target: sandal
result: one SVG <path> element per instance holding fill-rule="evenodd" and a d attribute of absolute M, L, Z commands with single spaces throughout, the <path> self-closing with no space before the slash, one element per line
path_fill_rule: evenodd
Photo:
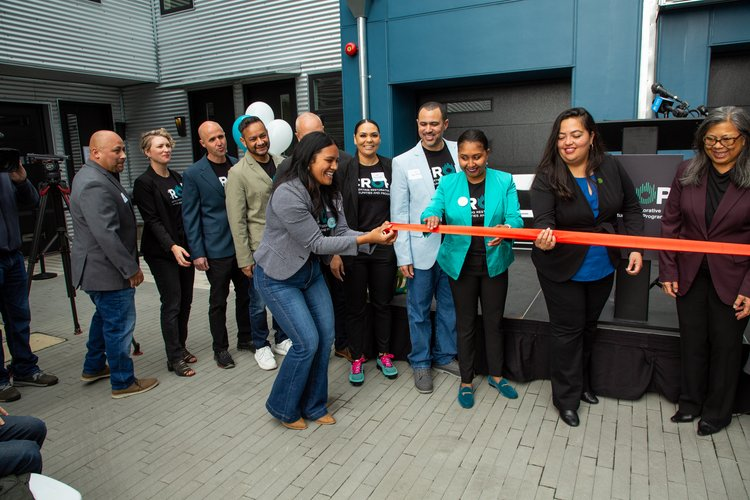
<path fill-rule="evenodd" d="M 167 363 L 167 368 L 169 372 L 173 371 L 177 376 L 184 377 L 193 377 L 196 373 L 192 368 L 188 366 L 184 359 L 173 363 L 169 361 Z"/>
<path fill-rule="evenodd" d="M 190 364 L 195 363 L 198 361 L 197 357 L 192 354 L 185 348 L 183 348 L 182 355 L 182 359 L 185 363 L 189 363 Z"/>

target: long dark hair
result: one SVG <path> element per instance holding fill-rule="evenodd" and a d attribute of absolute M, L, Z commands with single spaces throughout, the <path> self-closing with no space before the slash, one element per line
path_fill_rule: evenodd
<path fill-rule="evenodd" d="M 587 180 L 602 163 L 605 157 L 605 149 L 594 120 L 590 113 L 585 108 L 577 107 L 568 109 L 559 114 L 554 123 L 544 149 L 542 158 L 536 169 L 536 175 L 542 174 L 546 176 L 555 195 L 568 201 L 574 197 L 574 191 L 569 179 L 568 167 L 560 156 L 557 145 L 561 124 L 564 120 L 571 118 L 579 118 L 584 128 L 594 136 L 586 168 Z"/>
<path fill-rule="evenodd" d="M 282 184 L 295 179 L 299 179 L 310 195 L 312 200 L 314 213 L 319 214 L 327 209 L 335 213 L 335 208 L 333 204 L 333 199 L 338 193 L 337 181 L 335 176 L 331 185 L 320 185 L 310 174 L 310 166 L 322 149 L 337 144 L 327 133 L 317 131 L 306 134 L 295 147 L 291 160 L 291 166 L 274 179 L 273 192 Z"/>
<path fill-rule="evenodd" d="M 733 106 L 725 106 L 712 110 L 698 128 L 695 133 L 693 147 L 696 154 L 691 160 L 680 179 L 681 185 L 699 185 L 707 170 L 712 164 L 711 160 L 705 151 L 703 140 L 709 129 L 723 122 L 731 122 L 745 139 L 745 144 L 730 173 L 730 179 L 738 188 L 750 188 L 750 117 L 747 112 L 740 108 Z"/>

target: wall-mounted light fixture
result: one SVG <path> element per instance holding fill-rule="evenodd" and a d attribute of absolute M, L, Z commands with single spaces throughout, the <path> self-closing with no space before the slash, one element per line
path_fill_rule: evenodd
<path fill-rule="evenodd" d="M 186 137 L 187 133 L 186 128 L 186 120 L 185 116 L 175 116 L 174 120 L 178 136 L 182 137 Z"/>

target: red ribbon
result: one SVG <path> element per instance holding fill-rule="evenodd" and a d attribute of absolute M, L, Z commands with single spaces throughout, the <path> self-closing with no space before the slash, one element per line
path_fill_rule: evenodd
<path fill-rule="evenodd" d="M 623 235 L 606 233 L 593 233 L 573 231 L 553 230 L 557 243 L 604 246 L 622 248 L 687 252 L 719 254 L 743 256 L 750 256 L 750 245 L 746 244 L 652 237 Z M 541 229 L 440 225 L 435 230 L 428 230 L 427 225 L 392 223 L 392 228 L 397 231 L 412 231 L 426 233 L 438 233 L 470 236 L 495 237 L 532 241 L 536 239 Z"/>

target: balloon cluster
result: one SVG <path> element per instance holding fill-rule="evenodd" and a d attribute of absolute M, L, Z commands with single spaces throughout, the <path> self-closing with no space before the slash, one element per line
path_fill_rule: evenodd
<path fill-rule="evenodd" d="M 235 142 L 242 152 L 246 152 L 246 148 L 241 140 L 241 134 L 239 130 L 240 123 L 246 118 L 253 116 L 258 117 L 264 124 L 267 130 L 270 144 L 269 152 L 278 155 L 285 151 L 292 143 L 293 133 L 291 126 L 285 121 L 281 119 L 274 119 L 274 113 L 270 106 L 264 102 L 258 101 L 249 105 L 243 114 L 234 121 L 232 128 L 233 137 Z"/>

